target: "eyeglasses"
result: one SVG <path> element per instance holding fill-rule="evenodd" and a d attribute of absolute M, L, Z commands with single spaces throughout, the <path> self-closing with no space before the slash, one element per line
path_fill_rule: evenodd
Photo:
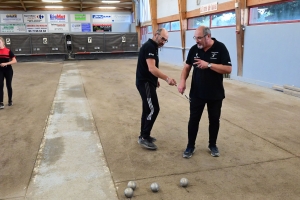
<path fill-rule="evenodd" d="M 166 43 L 168 42 L 168 40 L 160 35 L 161 34 L 158 34 L 162 41 Z"/>
<path fill-rule="evenodd" d="M 195 37 L 194 35 L 193 39 L 196 40 L 200 41 L 207 35 L 202 36 L 204 37 Z"/>

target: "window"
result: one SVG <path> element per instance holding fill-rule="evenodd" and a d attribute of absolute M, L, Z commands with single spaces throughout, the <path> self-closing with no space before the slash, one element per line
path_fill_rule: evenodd
<path fill-rule="evenodd" d="M 236 18 L 235 11 L 229 11 L 231 12 L 226 12 L 222 13 L 214 14 L 211 15 L 212 19 L 211 27 L 215 27 L 230 26 L 234 26 L 236 23 Z"/>
<path fill-rule="evenodd" d="M 152 26 L 147 26 L 147 33 L 152 33 Z"/>
<path fill-rule="evenodd" d="M 266 23 L 282 22 L 287 21 L 300 20 L 300 0 L 295 0 L 287 2 L 281 3 L 250 8 L 250 11 L 249 24 Z"/>
<path fill-rule="evenodd" d="M 158 25 L 158 28 L 164 28 L 168 31 L 172 30 L 171 29 L 170 24 L 170 22 L 166 22 L 168 23 L 163 23 Z"/>
<path fill-rule="evenodd" d="M 200 16 L 202 17 L 192 18 L 188 19 L 188 29 L 195 29 L 200 26 L 205 26 L 209 27 L 210 25 L 210 17 L 208 16 Z"/>
<path fill-rule="evenodd" d="M 175 22 L 171 22 L 171 31 L 176 31 L 180 30 L 180 22 L 178 21 L 173 21 Z"/>

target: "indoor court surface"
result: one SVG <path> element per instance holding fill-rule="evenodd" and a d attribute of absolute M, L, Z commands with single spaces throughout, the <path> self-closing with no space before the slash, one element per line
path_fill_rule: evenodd
<path fill-rule="evenodd" d="M 5 108 L 0 113 L 0 200 L 36 199 L 63 200 L 75 199 L 104 200 L 125 199 L 124 190 L 130 180 L 136 181 L 137 186 L 132 199 L 143 200 L 177 200 L 244 199 L 297 200 L 300 196 L 299 186 L 300 182 L 300 98 L 290 96 L 274 90 L 229 79 L 224 79 L 226 97 L 223 103 L 218 143 L 221 156 L 217 158 L 211 156 L 207 148 L 208 142 L 208 119 L 206 109 L 203 114 L 196 143 L 196 151 L 192 158 L 186 160 L 181 156 L 187 145 L 187 128 L 189 116 L 189 102 L 183 95 L 179 94 L 175 86 L 170 86 L 164 81 L 160 80 L 161 86 L 157 91 L 160 104 L 160 111 L 151 134 L 156 137 L 158 149 L 154 151 L 144 149 L 137 142 L 139 134 L 142 102 L 135 85 L 136 58 L 120 59 L 44 62 L 21 62 L 14 65 L 13 96 L 14 105 L 8 108 L 6 88 L 4 95 Z M 160 68 L 166 74 L 179 82 L 181 67 L 161 63 Z M 153 194 L 149 185 L 156 181 L 160 186 L 159 192 Z M 183 177 L 188 178 L 189 186 L 185 188 L 180 187 L 179 180 Z M 189 92 L 191 75 L 189 76 L 186 94 Z"/>

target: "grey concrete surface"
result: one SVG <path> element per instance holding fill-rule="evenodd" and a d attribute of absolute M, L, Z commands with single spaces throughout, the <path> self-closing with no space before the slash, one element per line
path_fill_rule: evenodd
<path fill-rule="evenodd" d="M 299 199 L 300 193 L 298 186 L 300 182 L 299 156 L 300 130 L 299 122 L 300 116 L 300 99 L 269 89 L 232 80 L 224 80 L 226 95 L 222 109 L 221 124 L 218 141 L 221 157 L 217 158 L 211 157 L 207 149 L 208 133 L 208 122 L 206 110 L 203 114 L 196 144 L 196 152 L 191 159 L 182 159 L 182 153 L 186 146 L 187 140 L 187 126 L 189 114 L 189 104 L 185 97 L 178 93 L 176 87 L 168 86 L 164 81 L 160 81 L 162 86 L 157 90 L 161 109 L 151 134 L 157 138 L 158 149 L 154 151 L 149 151 L 140 147 L 137 142 L 139 133 L 141 110 L 142 106 L 140 97 L 135 85 L 135 77 L 136 59 L 129 59 L 115 60 L 75 61 L 76 65 L 82 80 L 82 84 L 93 118 L 93 122 L 100 139 L 106 161 L 119 199 L 125 199 L 124 190 L 129 180 L 134 180 L 138 183 L 132 199 L 150 200 L 155 199 L 278 199 Z M 34 166 L 42 140 L 47 119 L 50 112 L 63 63 L 46 63 L 19 63 L 14 66 L 15 71 L 14 84 L 14 97 L 15 105 L 0 111 L 0 126 L 4 128 L 0 136 L 1 153 L 0 162 L 0 199 L 21 198 L 30 198 L 30 190 L 27 185 L 35 178 Z M 168 75 L 179 81 L 181 69 L 177 67 L 168 65 L 162 63 L 160 68 Z M 150 188 L 151 182 L 157 182 L 162 189 L 157 193 L 151 193 Z M 186 188 L 181 188 L 178 181 L 183 177 L 189 178 L 190 185 Z M 98 160 L 98 156 L 91 156 L 91 162 Z M 189 91 L 190 83 L 190 78 L 187 85 Z M 88 189 L 84 195 L 89 196 Z M 50 199 L 59 199 L 59 197 L 47 198 Z M 24 111 L 31 108 L 31 112 Z M 32 102 L 28 105 L 24 102 Z M 29 88 L 28 82 L 32 83 Z"/>
<path fill-rule="evenodd" d="M 103 151 L 88 102 L 85 94 L 77 64 L 72 62 L 64 64 L 63 69 L 53 104 L 47 124 L 43 140 L 41 144 L 35 166 L 27 192 L 26 199 L 34 199 L 38 200 L 43 199 L 117 199 L 117 196 L 114 184 L 104 156 Z"/>

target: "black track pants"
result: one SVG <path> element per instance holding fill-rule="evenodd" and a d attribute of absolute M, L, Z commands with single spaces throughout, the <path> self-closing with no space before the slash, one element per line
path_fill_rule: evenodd
<path fill-rule="evenodd" d="M 0 102 L 3 102 L 4 90 L 3 92 L 4 86 L 4 79 L 6 80 L 6 84 L 8 96 L 8 101 L 11 102 L 12 100 L 12 85 L 13 71 L 12 67 L 1 67 L 0 72 L 0 88 L 2 88 L 2 91 L 0 93 Z"/>
<path fill-rule="evenodd" d="M 194 147 L 199 127 L 199 123 L 205 106 L 207 104 L 208 115 L 209 121 L 209 145 L 213 145 L 212 146 L 216 145 L 220 124 L 220 119 L 222 103 L 223 100 L 211 100 L 195 99 L 191 99 L 190 108 L 190 117 L 188 125 L 188 147 Z"/>
<path fill-rule="evenodd" d="M 151 133 L 152 128 L 160 110 L 158 99 L 156 91 L 156 87 L 155 87 L 147 82 L 137 85 L 137 88 L 141 96 L 142 100 L 142 109 L 141 126 L 140 135 L 145 139 L 149 137 Z"/>

